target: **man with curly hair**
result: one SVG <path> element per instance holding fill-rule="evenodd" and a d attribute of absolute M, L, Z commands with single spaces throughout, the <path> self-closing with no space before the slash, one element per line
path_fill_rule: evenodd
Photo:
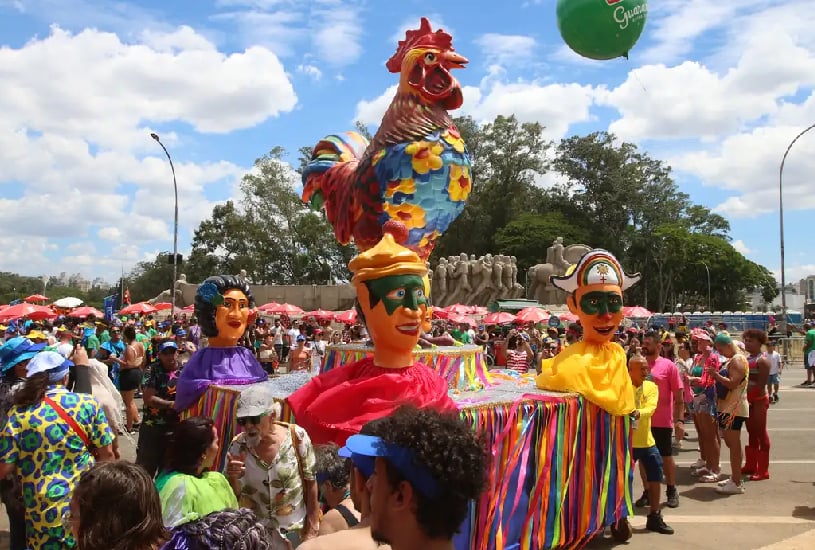
<path fill-rule="evenodd" d="M 337 450 L 337 459 L 342 460 L 349 460 L 352 464 L 350 475 L 350 493 L 354 508 L 358 511 L 360 516 L 358 524 L 353 527 L 332 533 L 323 535 L 323 527 L 321 523 L 321 535 L 316 538 L 305 541 L 297 550 L 390 550 L 389 546 L 376 543 L 371 535 L 371 509 L 370 505 L 371 495 L 368 485 L 368 480 L 374 472 L 374 460 L 370 457 L 352 453 L 346 446 Z M 382 420 L 378 419 L 366 423 L 361 430 L 361 434 L 369 436 L 380 436 L 378 427 Z M 318 462 L 317 471 L 320 471 L 318 454 Z M 323 519 L 324 523 L 328 514 Z"/>
<path fill-rule="evenodd" d="M 457 415 L 426 409 L 419 410 L 411 407 L 402 407 L 390 416 L 381 419 L 377 427 L 378 436 L 356 435 L 347 439 L 346 448 L 352 455 L 373 462 L 373 472 L 367 483 L 371 496 L 371 537 L 378 543 L 390 544 L 393 550 L 429 550 L 453 548 L 453 538 L 467 516 L 469 501 L 478 498 L 484 489 L 487 463 L 484 443 Z"/>

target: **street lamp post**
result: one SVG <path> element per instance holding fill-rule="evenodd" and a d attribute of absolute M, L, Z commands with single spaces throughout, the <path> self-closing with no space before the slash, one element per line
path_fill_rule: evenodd
<path fill-rule="evenodd" d="M 173 249 L 173 277 L 171 286 L 172 302 L 171 319 L 174 318 L 176 302 L 176 291 L 175 287 L 177 279 L 177 264 L 178 254 L 177 250 L 178 228 L 178 194 L 176 176 L 172 159 L 167 149 L 161 141 L 157 133 L 153 132 L 149 134 L 161 147 L 165 153 L 170 165 L 173 177 L 174 193 L 174 226 Z"/>
<path fill-rule="evenodd" d="M 705 267 L 707 275 L 708 300 L 708 311 L 713 311 L 711 299 L 711 280 L 709 267 L 703 260 L 699 262 Z"/>
<path fill-rule="evenodd" d="M 781 275 L 781 290 L 782 312 L 781 334 L 785 339 L 787 336 L 787 312 L 785 288 L 786 287 L 785 270 L 785 250 L 784 227 L 783 194 L 783 172 L 786 159 L 793 145 L 806 133 L 815 128 L 814 123 L 799 133 L 789 144 L 782 158 L 779 171 L 779 219 L 780 241 L 780 255 L 781 263 L 780 267 Z"/>

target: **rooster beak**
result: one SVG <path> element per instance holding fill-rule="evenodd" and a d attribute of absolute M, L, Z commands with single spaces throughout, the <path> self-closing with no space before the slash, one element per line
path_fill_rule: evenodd
<path fill-rule="evenodd" d="M 449 51 L 444 53 L 444 57 L 445 63 L 449 69 L 464 68 L 469 61 L 468 59 L 461 55 L 455 52 Z"/>

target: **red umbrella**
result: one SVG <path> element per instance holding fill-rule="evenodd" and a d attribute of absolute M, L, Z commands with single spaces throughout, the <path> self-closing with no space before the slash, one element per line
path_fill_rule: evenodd
<path fill-rule="evenodd" d="M 639 306 L 633 306 L 629 307 L 623 307 L 623 313 L 626 318 L 650 318 L 654 314 L 646 308 Z"/>
<path fill-rule="evenodd" d="M 104 318 L 104 313 L 95 308 L 88 306 L 83 306 L 71 311 L 69 315 L 80 319 L 84 319 L 92 314 L 99 319 Z"/>
<path fill-rule="evenodd" d="M 43 295 L 38 294 L 34 294 L 29 296 L 24 299 L 25 302 L 43 302 L 48 300 L 49 298 Z"/>
<path fill-rule="evenodd" d="M 266 304 L 264 304 L 258 307 L 258 310 L 265 312 L 270 309 L 281 306 L 280 305 L 280 304 L 276 302 L 273 301 Z"/>
<path fill-rule="evenodd" d="M 57 314 L 53 312 L 49 307 L 34 305 L 26 303 L 21 303 L 7 308 L 0 312 L 0 322 L 4 322 L 24 317 L 34 320 L 38 320 L 55 318 Z"/>
<path fill-rule="evenodd" d="M 432 310 L 432 318 L 435 319 L 447 319 L 450 314 L 443 308 L 434 307 Z"/>
<path fill-rule="evenodd" d="M 158 302 L 160 303 L 156 303 L 152 306 L 159 311 L 172 309 L 173 306 L 172 303 L 166 302 Z"/>
<path fill-rule="evenodd" d="M 194 312 L 195 307 L 194 304 L 192 304 L 190 305 L 185 307 L 180 311 L 187 312 Z"/>
<path fill-rule="evenodd" d="M 126 315 L 130 315 L 138 313 L 143 314 L 156 313 L 154 312 L 159 311 L 152 305 L 145 302 L 140 302 L 135 304 L 129 305 L 119 311 L 119 314 Z"/>
<path fill-rule="evenodd" d="M 312 318 L 318 321 L 323 321 L 330 320 L 334 318 L 333 312 L 328 311 L 320 309 L 312 311 L 306 312 L 302 317 L 308 318 Z"/>
<path fill-rule="evenodd" d="M 505 324 L 513 322 L 516 318 L 516 316 L 506 312 L 496 312 L 488 314 L 484 317 L 483 322 L 486 325 L 498 325 Z"/>
<path fill-rule="evenodd" d="M 350 324 L 356 323 L 357 319 L 357 311 L 354 309 L 349 309 L 335 316 L 334 320 L 339 323 Z"/>
<path fill-rule="evenodd" d="M 472 308 L 469 306 L 461 304 L 453 304 L 443 309 L 449 313 L 459 314 L 464 315 L 470 313 Z"/>
<path fill-rule="evenodd" d="M 266 308 L 265 311 L 269 313 L 281 315 L 285 314 L 289 316 L 296 315 L 300 315 L 304 313 L 300 307 L 285 303 L 283 304 L 279 304 L 274 307 Z"/>
<path fill-rule="evenodd" d="M 570 312 L 566 312 L 559 315 L 558 316 L 561 321 L 570 322 L 575 322 L 579 320 L 578 316 Z"/>
<path fill-rule="evenodd" d="M 482 306 L 472 306 L 468 312 L 468 314 L 475 315 L 485 315 L 489 312 L 487 308 Z"/>
<path fill-rule="evenodd" d="M 550 318 L 550 314 L 546 311 L 538 307 L 528 307 L 519 311 L 516 315 L 516 321 L 524 323 L 537 323 L 546 321 Z"/>
<path fill-rule="evenodd" d="M 453 313 L 448 318 L 448 322 L 453 323 L 458 325 L 463 324 L 470 325 L 468 326 L 474 327 L 478 325 L 471 317 L 464 315 Z"/>

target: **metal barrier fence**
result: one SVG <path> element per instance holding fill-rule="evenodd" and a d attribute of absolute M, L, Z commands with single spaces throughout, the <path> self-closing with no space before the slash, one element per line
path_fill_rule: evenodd
<path fill-rule="evenodd" d="M 782 338 L 778 340 L 778 352 L 783 356 L 786 366 L 799 366 L 803 367 L 804 361 L 803 346 L 804 348 L 804 337 L 793 337 L 789 338 Z"/>

